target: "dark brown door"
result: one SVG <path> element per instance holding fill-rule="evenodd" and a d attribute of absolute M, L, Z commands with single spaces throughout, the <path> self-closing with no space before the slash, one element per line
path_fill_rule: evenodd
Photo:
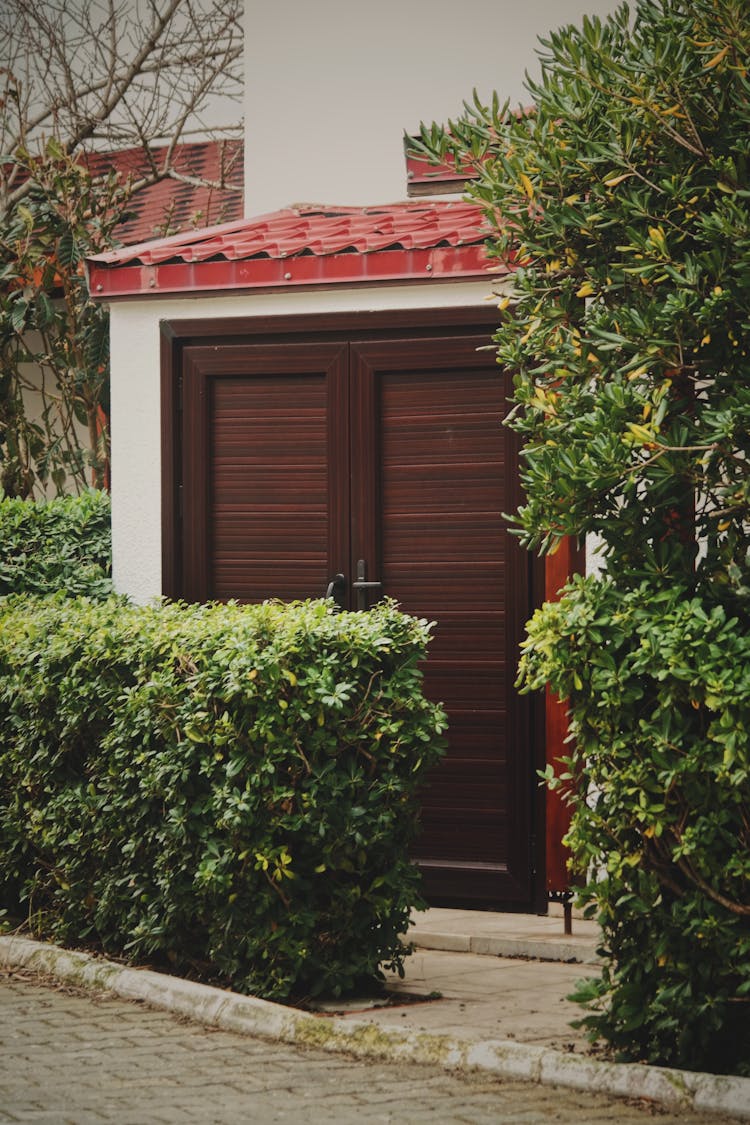
<path fill-rule="evenodd" d="M 505 528 L 502 515 L 517 503 L 518 475 L 512 435 L 501 424 L 510 388 L 483 336 L 447 333 L 436 336 L 289 341 L 187 347 L 183 353 L 182 484 L 183 597 L 237 599 L 320 597 L 337 571 L 346 576 L 345 604 L 354 609 L 383 594 L 397 598 L 405 611 L 437 622 L 424 679 L 427 694 L 447 707 L 451 748 L 423 794 L 422 836 L 415 857 L 423 870 L 428 897 L 435 903 L 529 906 L 532 901 L 531 821 L 533 770 L 527 703 L 512 690 L 518 644 L 529 609 L 528 562 Z M 352 588 L 358 577 L 381 587 Z"/>
<path fill-rule="evenodd" d="M 302 343 L 186 348 L 183 366 L 182 487 L 183 527 L 183 596 L 194 601 L 235 598 L 250 602 L 276 597 L 288 600 L 323 595 L 331 568 L 342 571 L 348 564 L 349 507 L 348 486 L 348 343 Z"/>

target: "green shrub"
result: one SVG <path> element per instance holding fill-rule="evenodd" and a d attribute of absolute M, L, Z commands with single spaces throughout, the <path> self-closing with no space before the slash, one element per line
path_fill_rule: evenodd
<path fill-rule="evenodd" d="M 110 577 L 111 564 L 110 500 L 107 493 L 91 491 L 78 496 L 39 501 L 5 498 L 0 501 L 0 596 L 15 593 L 47 594 L 62 589 L 72 595 L 105 596 L 113 592 Z"/>
<path fill-rule="evenodd" d="M 674 586 L 656 594 L 648 583 L 623 595 L 612 581 L 589 579 L 574 582 L 561 602 L 544 606 L 531 621 L 521 671 L 529 689 L 549 684 L 570 702 L 574 740 L 567 762 L 567 781 L 576 778 L 573 824 L 568 838 L 578 868 L 589 871 L 590 883 L 581 893 L 603 928 L 604 978 L 586 983 L 577 997 L 593 1009 L 582 1021 L 595 1036 L 601 1035 L 627 1056 L 694 1068 L 750 1072 L 750 629 L 718 605 L 709 610 L 685 588 Z"/>
<path fill-rule="evenodd" d="M 0 886 L 6 907 L 26 910 L 34 930 L 70 944 L 84 939 L 111 953 L 171 966 L 269 998 L 348 992 L 386 961 L 400 970 L 405 952 L 399 941 L 411 907 L 419 903 L 417 873 L 407 858 L 418 820 L 416 790 L 440 752 L 443 712 L 422 697 L 419 665 L 429 629 L 386 602 L 369 613 L 334 615 L 327 603 L 134 607 L 117 598 L 97 602 L 58 596 L 45 599 L 9 598 L 0 607 Z"/>
<path fill-rule="evenodd" d="M 525 683 L 541 688 L 545 678 L 571 700 L 576 738 L 571 768 L 580 784 L 571 839 L 579 866 L 595 875 L 587 894 L 600 902 L 606 959 L 603 980 L 587 994 L 600 1013 L 586 1022 L 629 1057 L 701 1068 L 749 1067 L 747 1038 L 748 926 L 747 636 L 750 632 L 750 28 L 746 0 L 636 0 L 603 19 L 592 17 L 550 33 L 542 42 L 540 79 L 529 83 L 530 111 L 520 113 L 475 99 L 458 121 L 422 129 L 421 153 L 477 167 L 471 188 L 496 236 L 490 250 L 512 271 L 513 291 L 499 300 L 498 360 L 514 377 L 514 406 L 508 422 L 522 437 L 524 502 L 514 519 L 527 547 L 551 552 L 564 537 L 594 535 L 609 580 L 575 587 L 558 607 L 547 607 L 531 626 Z"/>

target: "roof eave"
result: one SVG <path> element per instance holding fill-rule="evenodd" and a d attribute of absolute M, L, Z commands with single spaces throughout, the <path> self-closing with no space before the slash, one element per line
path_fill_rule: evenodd
<path fill-rule="evenodd" d="M 86 264 L 89 288 L 92 298 L 103 300 L 151 295 L 192 295 L 209 292 L 230 292 L 314 286 L 366 284 L 389 282 L 478 279 L 486 276 L 491 267 L 483 242 L 464 245 L 420 249 L 393 249 L 368 253 L 311 254 L 286 258 L 224 259 L 197 262 L 171 261 L 146 265 L 138 262 L 114 266 L 108 265 L 100 259 L 89 259 Z"/>

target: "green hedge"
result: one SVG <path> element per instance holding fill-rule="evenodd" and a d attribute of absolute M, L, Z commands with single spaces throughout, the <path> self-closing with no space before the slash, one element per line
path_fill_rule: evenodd
<path fill-rule="evenodd" d="M 750 1074 L 750 627 L 719 604 L 711 606 L 676 584 L 656 591 L 650 583 L 623 594 L 611 579 L 575 580 L 560 602 L 544 605 L 531 621 L 521 671 L 528 689 L 550 684 L 561 697 L 569 699 L 574 738 L 567 763 L 567 781 L 578 779 L 569 838 L 577 867 L 592 877 L 582 895 L 603 928 L 603 978 L 586 983 L 576 996 L 590 1008 L 583 1022 L 594 1037 L 603 1036 L 626 1057 L 703 1070 Z"/>
<path fill-rule="evenodd" d="M 39 502 L 10 498 L 0 499 L 0 596 L 15 593 L 46 594 L 62 588 L 68 593 L 99 597 L 111 594 L 111 558 L 110 499 L 107 493 L 92 491 L 78 496 Z"/>
<path fill-rule="evenodd" d="M 27 914 L 34 931 L 72 945 L 82 941 L 129 959 L 165 965 L 271 999 L 347 992 L 376 975 L 381 961 L 400 969 L 405 952 L 399 941 L 412 906 L 419 904 L 418 875 L 407 857 L 419 821 L 416 790 L 439 755 L 444 714 L 422 697 L 419 665 L 430 629 L 386 603 L 365 614 L 332 614 L 328 603 L 135 607 L 118 598 L 98 601 L 59 597 L 13 597 L 0 604 L 0 897 L 10 912 Z"/>

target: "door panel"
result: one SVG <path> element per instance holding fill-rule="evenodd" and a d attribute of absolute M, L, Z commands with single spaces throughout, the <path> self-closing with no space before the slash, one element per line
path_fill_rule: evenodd
<path fill-rule="evenodd" d="M 269 597 L 294 598 L 300 589 L 322 592 L 328 568 L 328 508 L 326 377 L 321 374 L 212 380 L 208 406 L 211 423 L 210 458 L 210 532 L 213 543 L 212 591 L 214 597 L 254 601 Z"/>
<path fill-rule="evenodd" d="M 183 596 L 195 600 L 237 598 L 244 601 L 320 597 L 333 574 L 345 573 L 349 608 L 356 608 L 350 585 L 363 559 L 368 580 L 376 581 L 410 613 L 436 622 L 425 674 L 425 692 L 448 711 L 450 748 L 422 795 L 422 835 L 415 856 L 424 873 L 427 896 L 435 903 L 529 906 L 533 898 L 529 842 L 533 769 L 527 715 L 530 706 L 513 691 L 517 646 L 529 608 L 528 563 L 505 528 L 501 514 L 517 504 L 517 459 L 510 434 L 501 424 L 510 388 L 491 351 L 480 351 L 488 337 L 465 334 L 414 337 L 403 330 L 390 338 L 299 339 L 184 348 L 182 367 L 184 411 L 181 426 Z"/>
<path fill-rule="evenodd" d="M 203 527 L 206 560 L 195 575 L 187 574 L 188 586 L 202 585 L 201 597 L 252 602 L 274 597 L 290 600 L 324 595 L 332 564 L 344 568 L 348 554 L 348 421 L 347 348 L 345 344 L 312 344 L 308 346 L 259 345 L 254 348 L 188 349 L 184 369 L 184 397 L 189 419 L 198 414 L 202 422 L 203 467 L 198 458 L 186 465 L 186 523 Z"/>
<path fill-rule="evenodd" d="M 508 431 L 501 425 L 509 389 L 493 355 L 479 350 L 484 338 L 352 343 L 352 408 L 360 427 L 371 427 L 363 445 L 369 456 L 352 451 L 353 496 L 377 496 L 377 503 L 352 512 L 352 558 L 367 558 L 370 576 L 382 581 L 383 593 L 395 597 L 407 612 L 437 622 L 424 676 L 427 695 L 444 703 L 449 717 L 450 749 L 422 796 L 422 834 L 416 851 L 433 898 L 441 898 L 443 882 L 461 876 L 463 899 L 530 899 L 529 855 L 516 842 L 529 834 L 529 796 L 522 791 L 509 792 L 510 777 L 530 776 L 528 746 L 508 743 L 508 709 L 517 705 L 513 688 L 517 622 L 506 614 L 506 555 L 513 547 L 501 514 L 513 503 L 508 494 Z M 525 759 L 509 768 L 509 755 Z M 513 597 L 526 599 L 527 590 L 516 590 Z"/>

